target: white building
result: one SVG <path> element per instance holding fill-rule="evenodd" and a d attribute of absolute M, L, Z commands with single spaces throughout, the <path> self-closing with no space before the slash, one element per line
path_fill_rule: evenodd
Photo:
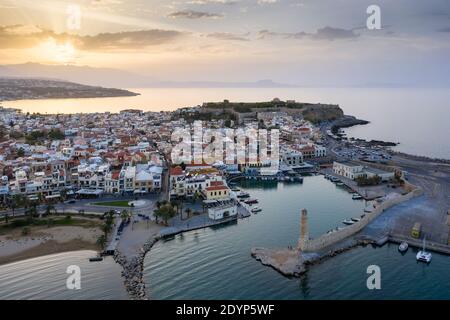
<path fill-rule="evenodd" d="M 339 162 L 335 161 L 333 164 L 333 172 L 336 174 L 353 180 L 361 176 L 364 176 L 364 168 L 361 164 L 351 161 L 343 161 Z"/>
<path fill-rule="evenodd" d="M 217 202 L 213 200 L 214 201 L 208 202 L 208 217 L 212 220 L 221 220 L 226 218 L 233 217 L 237 216 L 237 206 L 235 202 L 233 201 L 221 202 Z"/>
<path fill-rule="evenodd" d="M 327 149 L 324 147 L 319 145 L 315 145 L 315 155 L 316 159 L 318 157 L 325 157 L 327 154 Z"/>
<path fill-rule="evenodd" d="M 303 163 L 303 155 L 301 152 L 297 151 L 289 150 L 290 151 L 282 152 L 280 156 L 280 157 L 283 162 L 287 165 L 293 167 L 301 166 Z"/>
<path fill-rule="evenodd" d="M 334 173 L 350 179 L 354 180 L 360 177 L 372 178 L 377 176 L 381 178 L 381 181 L 388 181 L 394 178 L 395 174 L 394 172 L 386 171 L 371 167 L 367 167 L 355 162 L 351 161 L 344 161 L 340 162 L 334 162 L 333 169 Z"/>

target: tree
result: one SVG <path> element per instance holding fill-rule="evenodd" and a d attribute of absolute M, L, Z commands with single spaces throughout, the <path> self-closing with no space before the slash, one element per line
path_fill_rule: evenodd
<path fill-rule="evenodd" d="M 104 234 L 104 236 L 106 239 L 108 235 L 111 230 L 112 226 L 107 224 L 106 222 L 102 227 L 101 229 Z"/>
<path fill-rule="evenodd" d="M 121 218 L 124 220 L 128 218 L 129 216 L 129 214 L 127 210 L 122 210 L 121 214 Z"/>
<path fill-rule="evenodd" d="M 97 240 L 97 244 L 103 249 L 104 249 L 106 245 L 107 239 L 105 235 L 100 235 L 98 239 Z"/>
<path fill-rule="evenodd" d="M 65 138 L 65 136 L 63 132 L 62 133 L 60 129 L 53 129 L 49 131 L 48 137 L 52 140 L 61 140 Z"/>
<path fill-rule="evenodd" d="M 4 139 L 6 137 L 7 133 L 7 131 L 4 125 L 2 124 L 0 124 L 0 140 Z"/>
<path fill-rule="evenodd" d="M 19 157 L 19 158 L 24 156 L 25 154 L 24 150 L 25 149 L 21 148 L 17 151 L 17 157 Z"/>
<path fill-rule="evenodd" d="M 185 211 L 187 215 L 187 219 L 191 218 L 190 217 L 191 212 L 192 214 L 192 209 L 190 208 L 186 208 Z"/>
<path fill-rule="evenodd" d="M 52 211 L 56 214 L 57 214 L 57 211 L 54 205 L 52 204 L 47 204 L 46 209 L 46 215 L 51 215 Z"/>
<path fill-rule="evenodd" d="M 9 217 L 8 214 L 5 214 L 4 216 L 5 222 L 7 225 L 9 221 Z"/>
<path fill-rule="evenodd" d="M 154 211 L 154 213 L 155 217 L 163 219 L 166 225 L 168 224 L 168 220 L 171 218 L 173 218 L 176 214 L 177 213 L 173 206 L 169 204 L 168 204 L 161 206 L 161 208 Z"/>

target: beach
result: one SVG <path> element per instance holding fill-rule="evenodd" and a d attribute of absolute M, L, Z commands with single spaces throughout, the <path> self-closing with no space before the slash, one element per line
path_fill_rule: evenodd
<path fill-rule="evenodd" d="M 9 234 L 0 236 L 0 265 L 13 262 L 45 255 L 69 251 L 82 250 L 99 250 L 100 248 L 96 242 L 98 238 L 102 233 L 100 229 L 96 227 L 89 228 L 76 226 L 60 226 L 56 227 L 31 227 L 29 235 L 23 236 L 20 230 L 15 230 Z"/>

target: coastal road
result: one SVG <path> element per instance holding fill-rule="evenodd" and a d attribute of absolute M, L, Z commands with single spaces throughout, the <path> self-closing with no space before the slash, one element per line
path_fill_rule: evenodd
<path fill-rule="evenodd" d="M 53 204 L 58 213 L 63 215 L 66 213 L 78 213 L 81 209 L 87 214 L 96 214 L 101 215 L 112 209 L 121 210 L 125 209 L 131 211 L 135 214 L 141 213 L 148 214 L 153 212 L 154 204 L 161 199 L 161 195 L 157 194 L 150 194 L 152 195 L 139 196 L 137 200 L 146 200 L 146 204 L 141 207 L 116 207 L 92 205 L 92 203 L 115 201 L 131 201 L 135 200 L 135 196 L 123 196 L 117 197 L 111 196 L 107 196 L 96 199 L 88 199 L 76 200 L 76 202 L 72 204 Z M 25 216 L 25 212 L 24 208 L 17 208 L 14 212 L 14 216 Z M 0 217 L 4 217 L 7 213 L 9 217 L 13 217 L 13 211 L 11 210 L 0 212 Z M 38 213 L 43 213 L 46 211 L 47 205 L 41 205 L 37 207 Z"/>

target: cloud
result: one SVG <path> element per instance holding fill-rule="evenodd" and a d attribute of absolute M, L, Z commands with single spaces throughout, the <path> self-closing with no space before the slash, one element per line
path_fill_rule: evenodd
<path fill-rule="evenodd" d="M 171 18 L 179 18 L 192 19 L 211 18 L 215 19 L 224 17 L 223 14 L 214 13 L 198 11 L 190 10 L 184 10 L 180 11 L 174 12 L 168 15 Z"/>
<path fill-rule="evenodd" d="M 74 35 L 63 33 L 57 33 L 34 26 L 22 25 L 14 25 L 12 26 L 0 26 L 0 41 L 2 49 L 11 48 L 29 48 L 40 44 L 50 39 L 52 39 L 59 43 L 63 43 L 70 42 L 75 47 L 82 50 L 103 50 L 126 49 L 133 49 L 151 46 L 155 46 L 171 42 L 188 34 L 187 33 L 178 31 L 157 29 L 134 31 L 111 33 L 102 33 L 94 35 Z"/>
<path fill-rule="evenodd" d="M 251 41 L 247 38 L 245 37 L 248 35 L 243 35 L 243 36 L 230 33 L 223 32 L 223 33 L 218 32 L 216 33 L 207 34 L 206 37 L 211 38 L 213 38 L 219 40 L 238 41 Z"/>
<path fill-rule="evenodd" d="M 302 31 L 294 33 L 280 33 L 267 30 L 261 30 L 259 33 L 259 39 L 264 39 L 268 38 L 279 37 L 287 39 L 303 39 L 305 38 L 315 40 L 326 40 L 330 41 L 342 39 L 348 39 L 357 38 L 359 35 L 354 32 L 354 30 L 350 30 L 326 26 L 326 27 L 319 29 L 314 33 L 307 33 Z"/>
<path fill-rule="evenodd" d="M 444 33 L 449 33 L 450 31 L 450 27 L 447 27 L 439 29 L 436 31 Z"/>
<path fill-rule="evenodd" d="M 316 33 L 316 34 L 311 35 L 316 39 L 331 40 L 340 39 L 344 39 L 355 38 L 359 36 L 353 32 L 353 30 L 349 30 L 337 28 L 329 27 L 328 26 L 321 29 L 318 29 Z"/>
<path fill-rule="evenodd" d="M 272 4 L 279 2 L 277 1 L 279 0 L 258 0 L 257 2 L 259 5 Z"/>
<path fill-rule="evenodd" d="M 236 4 L 241 0 L 192 0 L 187 3 L 189 4 L 200 5 L 219 4 L 228 5 L 232 5 Z"/>
<path fill-rule="evenodd" d="M 171 30 L 166 30 L 154 29 L 150 30 L 135 31 L 112 33 L 103 33 L 92 36 L 78 36 L 77 38 L 80 42 L 81 49 L 93 50 L 104 49 L 132 49 L 142 47 L 152 46 L 164 44 L 172 41 L 185 35 L 185 33 Z"/>

